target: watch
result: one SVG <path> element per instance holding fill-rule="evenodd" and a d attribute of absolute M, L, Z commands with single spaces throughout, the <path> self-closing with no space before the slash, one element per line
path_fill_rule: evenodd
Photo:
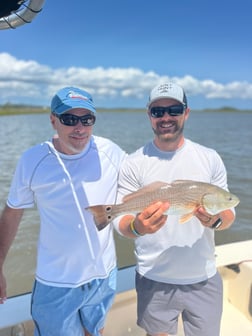
<path fill-rule="evenodd" d="M 218 229 L 222 224 L 222 219 L 220 218 L 219 217 L 211 227 L 213 229 Z"/>

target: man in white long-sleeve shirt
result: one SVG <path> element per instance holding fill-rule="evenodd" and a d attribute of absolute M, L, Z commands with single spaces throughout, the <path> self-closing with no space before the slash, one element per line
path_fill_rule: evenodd
<path fill-rule="evenodd" d="M 128 215 L 122 216 L 114 222 L 119 233 L 128 237 L 135 238 L 135 253 L 137 261 L 136 276 L 136 287 L 138 299 L 138 325 L 145 329 L 149 336 L 164 336 L 176 334 L 178 317 L 181 313 L 186 336 L 219 336 L 222 307 L 222 282 L 215 265 L 214 248 L 214 230 L 220 230 L 228 228 L 234 220 L 235 216 L 234 209 L 225 210 L 214 216 L 209 214 L 202 208 L 198 209 L 192 219 L 184 224 L 179 224 L 179 216 L 164 216 L 165 210 L 169 209 L 169 204 L 158 202 L 150 206 L 135 217 Z M 192 180 L 206 182 L 227 189 L 227 181 L 226 170 L 220 157 L 215 150 L 203 146 L 184 138 L 183 131 L 185 123 L 189 115 L 189 108 L 184 90 L 174 83 L 165 83 L 155 87 L 150 94 L 147 111 L 154 134 L 154 140 L 148 143 L 134 153 L 128 156 L 122 165 L 119 177 L 118 203 L 126 195 L 139 189 L 155 181 L 162 181 L 170 183 L 176 180 Z"/>
<path fill-rule="evenodd" d="M 6 300 L 6 283 L 2 270 L 4 260 L 18 228 L 24 209 L 37 205 L 40 216 L 40 229 L 35 280 L 32 297 L 31 313 L 35 323 L 35 335 L 73 336 L 97 336 L 102 334 L 106 316 L 115 295 L 116 279 L 116 256 L 112 228 L 108 227 L 101 232 L 97 231 L 91 215 L 84 208 L 91 204 L 115 202 L 119 168 L 126 154 L 118 146 L 107 139 L 91 135 L 96 118 L 96 110 L 91 95 L 82 89 L 71 87 L 67 87 L 58 91 L 52 99 L 50 121 L 57 134 L 52 139 L 27 150 L 20 158 L 11 186 L 6 206 L 0 219 L 0 304 Z"/>

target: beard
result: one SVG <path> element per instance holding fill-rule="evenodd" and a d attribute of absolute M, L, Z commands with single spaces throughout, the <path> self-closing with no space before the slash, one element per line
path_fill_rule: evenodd
<path fill-rule="evenodd" d="M 156 137 L 160 142 L 171 143 L 177 142 L 181 137 L 183 135 L 184 127 L 184 123 L 180 126 L 177 122 L 173 121 L 172 123 L 169 123 L 169 127 L 166 127 L 162 126 L 167 124 L 168 123 L 162 122 L 157 123 L 155 129 L 153 126 L 152 128 L 154 133 Z"/>

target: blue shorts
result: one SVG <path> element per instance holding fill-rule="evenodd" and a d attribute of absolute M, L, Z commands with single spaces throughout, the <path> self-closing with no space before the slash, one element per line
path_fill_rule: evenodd
<path fill-rule="evenodd" d="M 111 306 L 115 295 L 116 285 L 117 269 L 116 268 L 110 272 L 109 278 L 101 279 L 96 279 L 88 283 L 76 288 L 71 288 L 48 286 L 35 281 L 32 295 L 31 308 L 31 312 L 35 325 L 34 336 L 83 336 L 83 329 L 87 330 L 92 336 L 100 336 L 99 330 L 103 329 L 107 313 Z"/>
<path fill-rule="evenodd" d="M 182 317 L 184 331 L 186 336 L 219 336 L 222 311 L 222 281 L 218 271 L 213 277 L 205 281 L 199 283 L 188 285 L 176 285 L 157 282 L 146 278 L 136 273 L 137 306 L 138 316 L 137 324 L 144 329 L 150 335 L 162 334 L 176 335 L 179 315 L 183 316 Z"/>

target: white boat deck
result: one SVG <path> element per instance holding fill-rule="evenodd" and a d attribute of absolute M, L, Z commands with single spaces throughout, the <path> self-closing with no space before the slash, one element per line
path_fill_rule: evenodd
<path fill-rule="evenodd" d="M 118 295 L 115 302 L 113 307 L 109 314 L 105 329 L 104 336 L 144 336 L 146 335 L 144 331 L 136 325 L 136 307 L 135 292 L 133 289 L 132 291 Z M 234 306 L 225 298 L 224 301 L 224 307 L 222 319 L 221 336 L 252 336 L 252 321 L 247 318 Z M 178 331 L 177 336 L 184 336 L 183 327 L 181 321 L 179 321 L 179 327 Z"/>
<path fill-rule="evenodd" d="M 223 311 L 221 328 L 221 332 L 220 336 L 252 336 L 252 240 L 241 242 L 223 245 L 216 247 L 216 263 L 223 280 L 224 290 L 223 307 Z M 136 325 L 136 298 L 135 289 L 118 294 L 114 304 L 109 314 L 106 325 L 104 336 L 146 336 L 145 332 Z M 180 320 L 177 336 L 184 336 L 182 321 Z M 236 265 L 239 270 L 238 274 L 232 269 L 225 267 L 228 265 Z"/>
<path fill-rule="evenodd" d="M 131 290 L 117 295 L 115 302 L 109 314 L 105 329 L 104 336 L 144 336 L 146 335 L 144 331 L 136 325 L 136 303 L 135 290 Z M 250 320 L 225 298 L 224 301 L 224 307 L 221 330 L 221 336 L 252 336 L 252 320 Z M 33 322 L 25 323 L 24 330 L 22 325 L 19 325 L 12 328 L 7 328 L 1 331 L 0 332 L 0 336 L 33 336 Z M 183 327 L 181 321 L 179 321 L 179 327 L 177 336 L 184 336 Z"/>
<path fill-rule="evenodd" d="M 224 288 L 224 306 L 222 319 L 221 332 L 220 336 L 252 336 L 252 239 L 251 241 L 223 245 L 216 248 L 216 259 L 217 265 L 223 280 Z M 124 269 L 119 272 L 119 292 L 117 295 L 113 306 L 109 313 L 105 329 L 104 336 L 145 336 L 145 332 L 136 325 L 136 296 L 134 288 L 134 266 L 128 269 Z M 30 294 L 8 299 L 6 303 L 0 306 L 0 325 L 3 329 L 0 330 L 0 336 L 33 336 L 33 321 L 28 321 L 30 318 L 29 310 L 30 306 Z M 184 336 L 183 327 L 180 320 L 177 336 Z M 228 267 L 233 264 L 236 267 Z"/>

